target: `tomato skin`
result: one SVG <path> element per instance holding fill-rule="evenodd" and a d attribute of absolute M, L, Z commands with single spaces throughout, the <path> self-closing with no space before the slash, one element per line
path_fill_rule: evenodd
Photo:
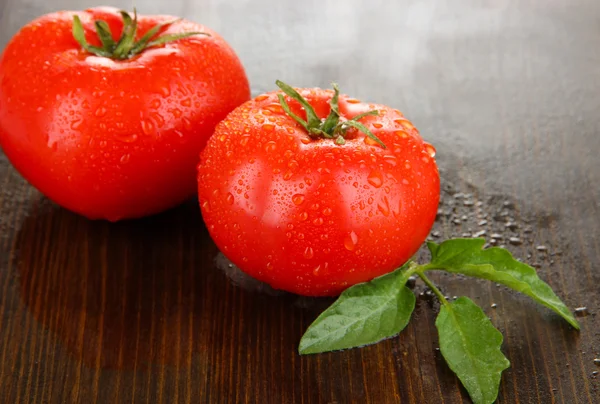
<path fill-rule="evenodd" d="M 341 94 L 339 102 L 342 119 L 348 119 L 372 109 L 379 110 L 379 116 L 367 116 L 360 121 L 387 145 L 386 150 L 359 131 L 349 129 L 345 145 L 336 145 L 332 139 L 313 139 L 281 109 L 275 91 L 257 97 L 234 110 L 217 128 L 202 153 L 198 171 L 198 193 L 203 218 L 213 239 L 222 252 L 243 271 L 275 288 L 303 295 L 319 296 L 336 295 L 348 287 L 394 270 L 408 260 L 421 246 L 435 220 L 440 195 L 439 176 L 432 146 L 424 142 L 412 124 L 398 111 L 382 105 L 365 104 Z M 328 115 L 332 91 L 304 88 L 301 93 L 315 109 L 321 119 Z M 298 103 L 288 99 L 291 108 L 297 115 L 306 116 Z"/>
<path fill-rule="evenodd" d="M 115 220 L 141 217 L 159 212 L 179 204 L 196 193 L 195 169 L 200 151 L 218 123 L 234 108 L 250 99 L 249 83 L 242 64 L 230 46 L 215 32 L 206 27 L 183 20 L 168 27 L 163 34 L 197 31 L 207 33 L 211 36 L 195 36 L 148 49 L 128 60 L 118 61 L 84 52 L 72 36 L 72 15 L 79 14 L 89 43 L 100 46 L 94 27 L 94 20 L 105 20 L 111 28 L 115 41 L 119 38 L 123 25 L 117 9 L 102 7 L 79 12 L 67 11 L 44 15 L 26 25 L 11 40 L 0 58 L 0 145 L 12 164 L 25 179 L 54 202 L 91 219 Z M 138 16 L 137 39 L 157 23 L 173 20 L 173 16 Z"/>

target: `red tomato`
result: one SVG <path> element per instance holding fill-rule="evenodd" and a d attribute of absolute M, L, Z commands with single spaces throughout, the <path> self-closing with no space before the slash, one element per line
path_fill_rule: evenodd
<path fill-rule="evenodd" d="M 89 218 L 104 218 L 112 221 L 149 215 L 176 205 L 196 193 L 195 170 L 199 153 L 218 122 L 237 106 L 250 99 L 249 84 L 243 67 L 233 50 L 218 34 L 206 27 L 187 21 L 178 21 L 161 27 L 151 38 L 166 38 L 170 35 L 188 32 L 205 33 L 177 39 L 165 44 L 153 44 L 134 55 L 133 42 L 117 51 L 116 46 L 124 26 L 122 15 L 114 8 L 95 8 L 81 12 L 59 12 L 42 16 L 23 27 L 9 42 L 0 61 L 0 144 L 12 164 L 31 184 L 56 203 Z M 126 31 L 138 40 L 158 23 L 173 22 L 171 16 L 139 16 L 136 30 L 128 24 Z M 75 15 L 80 16 L 86 40 L 102 56 L 83 50 L 72 34 Z M 116 45 L 105 51 L 93 24 L 98 20 L 105 20 Z"/>
<path fill-rule="evenodd" d="M 330 115 L 333 92 L 316 88 L 299 90 L 316 112 L 312 134 L 285 113 L 278 99 L 279 91 L 261 95 L 237 108 L 220 123 L 202 153 L 198 171 L 199 200 L 204 220 L 212 237 L 222 252 L 243 271 L 275 288 L 303 295 L 336 295 L 348 287 L 391 271 L 403 264 L 419 249 L 434 222 L 439 200 L 439 176 L 432 146 L 424 142 L 415 128 L 399 111 L 383 105 L 367 104 L 343 95 L 339 97 L 339 122 L 336 130 L 320 133 L 325 117 Z M 378 115 L 359 118 L 358 122 L 384 143 L 385 148 L 362 130 L 349 126 L 348 120 L 370 110 L 378 110 Z M 307 121 L 307 114 L 297 101 L 285 96 L 292 113 Z"/>

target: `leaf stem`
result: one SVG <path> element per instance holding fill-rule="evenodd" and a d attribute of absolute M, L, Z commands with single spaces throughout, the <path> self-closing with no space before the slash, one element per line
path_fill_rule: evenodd
<path fill-rule="evenodd" d="M 417 274 L 423 281 L 434 293 L 441 303 L 446 306 L 450 306 L 450 304 L 441 292 L 424 273 L 423 271 L 416 271 Z"/>

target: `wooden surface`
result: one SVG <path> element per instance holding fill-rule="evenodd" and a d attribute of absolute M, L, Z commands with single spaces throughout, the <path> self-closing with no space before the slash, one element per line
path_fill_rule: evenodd
<path fill-rule="evenodd" d="M 255 91 L 272 90 L 277 77 L 297 86 L 327 86 L 335 79 L 344 91 L 362 99 L 389 104 L 403 111 L 437 148 L 444 189 L 442 212 L 434 230 L 443 238 L 482 230 L 520 237 L 522 244 L 507 246 L 518 257 L 539 266 L 539 273 L 572 308 L 587 306 L 590 315 L 580 318 L 583 330 L 579 334 L 554 315 L 523 297 L 488 283 L 437 275 L 433 277 L 447 295 L 468 295 L 481 305 L 505 337 L 503 350 L 513 365 L 503 376 L 498 403 L 600 403 L 599 381 L 593 359 L 600 356 L 600 234 L 600 113 L 600 3 L 596 0 L 315 1 L 136 1 L 138 12 L 178 14 L 207 25 L 221 33 L 239 52 Z M 155 217 L 116 224 L 90 222 L 53 205 L 22 180 L 0 152 L 0 403 L 462 403 L 470 400 L 439 354 L 434 321 L 438 308 L 426 294 L 419 296 L 412 322 L 400 336 L 363 349 L 305 357 L 298 356 L 295 349 L 304 330 L 329 302 L 274 292 L 241 276 L 218 252 L 205 230 L 195 201 Z M 90 0 L 1 0 L 0 5 L 0 47 L 23 25 L 41 13 L 97 5 Z M 482 206 L 465 206 L 464 198 L 454 193 L 468 193 L 466 199 Z M 130 8 L 131 1 L 125 1 L 110 4 Z M 538 244 L 548 247 L 547 253 L 536 250 Z"/>

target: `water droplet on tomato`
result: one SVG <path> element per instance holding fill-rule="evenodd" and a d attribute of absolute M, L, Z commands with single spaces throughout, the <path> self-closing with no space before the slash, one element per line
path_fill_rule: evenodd
<path fill-rule="evenodd" d="M 190 107 L 192 103 L 190 98 L 187 98 L 183 100 L 179 103 L 183 106 L 186 107 Z"/>
<path fill-rule="evenodd" d="M 360 103 L 360 100 L 351 98 L 349 99 L 347 99 L 346 102 L 352 104 L 356 104 Z"/>
<path fill-rule="evenodd" d="M 210 212 L 210 203 L 209 201 L 206 201 L 202 202 L 201 206 L 204 211 L 209 212 Z"/>
<path fill-rule="evenodd" d="M 226 195 L 226 200 L 228 204 L 232 205 L 234 203 L 234 199 L 235 199 L 232 193 L 228 192 L 227 197 Z"/>
<path fill-rule="evenodd" d="M 239 142 L 241 146 L 246 146 L 250 138 L 250 136 L 248 135 L 243 135 L 240 140 L 240 142 Z"/>
<path fill-rule="evenodd" d="M 117 137 L 117 139 L 123 142 L 129 143 L 133 143 L 134 142 L 138 139 L 138 135 L 136 134 L 127 134 L 125 135 L 124 135 Z"/>
<path fill-rule="evenodd" d="M 377 206 L 378 210 L 385 216 L 389 216 L 390 211 L 389 204 L 388 200 L 386 196 L 384 196 Z"/>
<path fill-rule="evenodd" d="M 99 147 L 102 148 L 106 147 L 107 145 L 107 144 L 106 140 L 100 140 L 99 143 Z"/>
<path fill-rule="evenodd" d="M 125 154 L 120 158 L 120 162 L 123 164 L 127 164 L 125 163 L 129 162 L 130 158 L 130 154 Z"/>
<path fill-rule="evenodd" d="M 304 234 L 302 233 L 298 233 L 297 237 L 299 240 L 303 240 L 304 238 Z"/>
<path fill-rule="evenodd" d="M 301 141 L 303 144 L 307 144 L 311 143 L 312 140 L 308 137 L 303 137 L 302 136 Z"/>
<path fill-rule="evenodd" d="M 365 136 L 364 139 L 364 143 L 371 146 L 382 147 L 379 143 L 370 137 L 369 136 Z"/>
<path fill-rule="evenodd" d="M 150 135 L 153 134 L 154 128 L 154 124 L 153 126 L 152 122 L 146 120 L 142 120 L 141 122 L 141 126 L 142 130 L 146 135 Z"/>
<path fill-rule="evenodd" d="M 315 219 L 314 218 L 313 223 L 314 225 L 319 226 L 323 224 L 323 219 L 319 217 Z"/>
<path fill-rule="evenodd" d="M 309 259 L 313 258 L 314 254 L 313 249 L 311 247 L 307 247 L 304 252 L 304 258 Z"/>
<path fill-rule="evenodd" d="M 402 182 L 404 185 L 408 185 L 409 183 L 410 182 L 406 179 L 403 179 Z"/>
<path fill-rule="evenodd" d="M 264 100 L 268 98 L 269 98 L 269 96 L 264 94 L 257 96 L 254 100 L 259 102 Z"/>
<path fill-rule="evenodd" d="M 270 153 L 276 150 L 277 146 L 276 142 L 272 141 L 270 141 L 265 144 L 265 151 L 269 153 Z"/>
<path fill-rule="evenodd" d="M 171 93 L 171 91 L 169 87 L 165 86 L 159 89 L 160 94 L 164 97 L 168 97 Z"/>
<path fill-rule="evenodd" d="M 313 274 L 314 276 L 318 276 L 320 272 L 321 268 L 321 265 L 317 265 L 313 270 Z"/>
<path fill-rule="evenodd" d="M 271 124 L 265 124 L 262 126 L 262 130 L 266 132 L 272 132 L 274 130 L 275 126 Z"/>
<path fill-rule="evenodd" d="M 370 185 L 371 185 L 376 188 L 382 187 L 383 181 L 382 173 L 376 170 L 372 170 L 367 179 Z"/>
<path fill-rule="evenodd" d="M 408 136 L 408 134 L 406 132 L 402 131 L 395 131 L 394 134 L 396 134 L 398 136 L 402 138 L 407 138 Z"/>
<path fill-rule="evenodd" d="M 352 251 L 355 249 L 358 242 L 358 237 L 354 231 L 351 231 L 344 239 L 344 245 L 347 250 Z"/>
<path fill-rule="evenodd" d="M 293 172 L 290 170 L 289 170 L 283 175 L 283 179 L 287 181 L 287 180 L 291 179 L 292 175 L 293 177 Z"/>
<path fill-rule="evenodd" d="M 364 210 L 366 207 L 366 205 L 363 200 L 360 200 L 359 205 L 360 210 Z"/>
<path fill-rule="evenodd" d="M 192 129 L 192 123 L 189 119 L 184 117 L 183 119 L 182 117 L 182 121 L 184 125 L 185 129 L 190 130 Z"/>
<path fill-rule="evenodd" d="M 397 158 L 393 155 L 387 155 L 385 156 L 384 157 L 384 161 L 390 165 L 392 166 L 396 166 L 397 162 Z"/>
<path fill-rule="evenodd" d="M 328 207 L 327 207 L 322 210 L 323 215 L 328 216 L 332 214 L 332 209 Z"/>
<path fill-rule="evenodd" d="M 296 194 L 292 196 L 292 200 L 295 205 L 300 205 L 303 203 L 305 199 L 304 195 L 300 194 Z"/>
<path fill-rule="evenodd" d="M 105 115 L 107 111 L 106 108 L 102 107 L 99 107 L 95 112 L 95 116 L 97 117 L 101 117 Z"/>
<path fill-rule="evenodd" d="M 266 265 L 266 269 L 268 270 L 272 270 L 273 268 L 273 264 L 270 262 L 269 261 Z"/>
<path fill-rule="evenodd" d="M 433 158 L 436 154 L 436 150 L 434 146 L 428 143 L 425 143 L 425 150 L 429 155 L 429 156 Z"/>
<path fill-rule="evenodd" d="M 73 130 L 78 130 L 81 126 L 83 122 L 83 120 L 79 119 L 71 122 L 70 127 Z"/>
<path fill-rule="evenodd" d="M 374 128 L 378 128 L 376 129 L 382 128 L 383 125 L 380 123 L 377 122 L 372 124 Z"/>
<path fill-rule="evenodd" d="M 161 103 L 159 99 L 155 99 L 150 103 L 150 107 L 153 109 L 158 109 L 160 107 Z"/>

